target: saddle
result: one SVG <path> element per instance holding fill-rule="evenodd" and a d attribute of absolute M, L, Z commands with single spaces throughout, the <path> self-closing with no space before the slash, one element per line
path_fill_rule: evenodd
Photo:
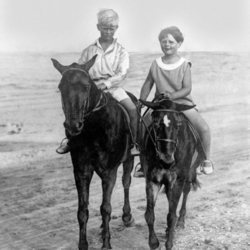
<path fill-rule="evenodd" d="M 122 158 L 121 162 L 123 162 L 127 159 L 129 150 L 131 149 L 131 139 L 133 135 L 132 132 L 131 128 L 130 123 L 131 120 L 128 112 L 124 106 L 118 102 L 117 102 L 119 107 L 120 107 L 125 117 L 127 124 L 127 128 L 128 126 L 129 133 L 127 133 L 126 140 L 126 148 L 124 152 L 124 154 Z"/>
<path fill-rule="evenodd" d="M 122 110 L 125 116 L 126 120 L 128 124 L 129 129 L 131 130 L 130 127 L 130 119 L 129 114 L 124 106 L 118 102 L 117 102 L 119 106 Z"/>

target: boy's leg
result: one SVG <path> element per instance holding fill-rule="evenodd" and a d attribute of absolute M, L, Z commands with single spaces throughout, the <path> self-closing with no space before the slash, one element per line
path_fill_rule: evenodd
<path fill-rule="evenodd" d="M 137 110 L 135 105 L 130 98 L 126 92 L 123 88 L 120 87 L 112 90 L 111 88 L 109 91 L 114 98 L 123 105 L 129 114 L 130 118 L 130 124 L 132 135 L 133 142 L 136 143 L 137 141 L 137 127 L 138 119 Z"/>
<path fill-rule="evenodd" d="M 130 124 L 133 140 L 134 144 L 138 143 L 137 142 L 137 134 L 138 118 L 137 109 L 135 105 L 130 98 L 127 98 L 119 102 L 126 108 L 126 109 L 129 114 L 130 118 Z"/>

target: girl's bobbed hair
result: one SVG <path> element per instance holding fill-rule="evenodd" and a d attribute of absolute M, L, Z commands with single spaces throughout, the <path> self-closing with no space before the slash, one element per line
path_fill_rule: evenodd
<path fill-rule="evenodd" d="M 178 43 L 180 42 L 181 44 L 184 40 L 184 37 L 182 33 L 178 27 L 174 26 L 169 26 L 171 27 L 168 27 L 162 30 L 161 31 L 159 34 L 158 38 L 159 40 L 160 41 L 169 34 L 171 34 Z"/>

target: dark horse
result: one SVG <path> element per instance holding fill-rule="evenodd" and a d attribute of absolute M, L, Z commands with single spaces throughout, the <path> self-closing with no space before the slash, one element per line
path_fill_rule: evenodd
<path fill-rule="evenodd" d="M 165 191 L 168 199 L 169 207 L 167 218 L 167 224 L 166 235 L 167 239 L 165 246 L 167 250 L 172 249 L 175 226 L 184 227 L 184 223 L 186 211 L 186 203 L 188 195 L 192 186 L 196 189 L 199 185 L 196 174 L 196 169 L 200 162 L 204 157 L 201 149 L 199 146 L 199 142 L 194 135 L 190 124 L 181 111 L 187 110 L 194 107 L 175 103 L 167 99 L 163 99 L 159 101 L 153 102 L 140 101 L 145 105 L 153 110 L 151 116 L 152 121 L 145 133 L 143 144 L 144 153 L 141 157 L 141 162 L 146 180 L 146 186 L 147 206 L 145 214 L 145 218 L 149 229 L 149 243 L 150 249 L 158 249 L 160 245 L 154 230 L 154 219 L 155 221 L 154 208 L 158 193 L 162 186 L 165 185 Z M 178 202 L 183 192 L 183 199 L 178 221 L 176 213 Z M 198 154 L 195 152 L 198 147 Z"/>
<path fill-rule="evenodd" d="M 100 210 L 102 217 L 102 234 L 103 244 L 102 249 L 111 249 L 109 224 L 111 217 L 111 196 L 116 180 L 118 167 L 123 161 L 123 174 L 122 181 L 124 189 L 124 199 L 123 214 L 122 218 L 125 226 L 129 226 L 133 221 L 129 199 L 129 190 L 131 182 L 131 172 L 133 168 L 134 158 L 130 153 L 129 147 L 131 139 L 128 125 L 125 114 L 122 107 L 118 103 L 109 93 L 105 93 L 96 86 L 89 76 L 88 71 L 94 63 L 96 57 L 93 57 L 90 61 L 83 65 L 74 63 L 68 66 L 63 66 L 57 60 L 52 59 L 55 68 L 63 75 L 59 85 L 59 89 L 61 93 L 62 104 L 65 117 L 64 126 L 68 135 L 71 139 L 71 157 L 74 169 L 74 174 L 76 186 L 78 194 L 78 219 L 80 231 L 79 234 L 79 249 L 88 249 L 87 234 L 87 223 L 89 215 L 88 207 L 89 199 L 89 190 L 91 179 L 95 171 L 101 179 L 103 194 Z"/>

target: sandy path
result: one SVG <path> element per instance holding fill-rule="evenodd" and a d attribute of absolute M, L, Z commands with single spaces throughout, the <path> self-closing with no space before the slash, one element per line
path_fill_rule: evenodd
<path fill-rule="evenodd" d="M 61 156 L 55 154 L 55 149 L 64 134 L 62 127 L 63 118 L 57 86 L 53 80 L 52 85 L 24 87 L 17 85 L 0 86 L 0 206 L 0 250 L 70 250 L 77 249 L 78 239 L 78 223 L 76 218 L 77 208 L 77 196 L 71 163 L 69 155 Z M 240 57 L 236 55 L 215 53 L 207 56 L 202 53 L 191 54 L 194 60 L 194 82 L 203 84 L 197 84 L 194 90 L 198 106 L 211 127 L 213 142 L 213 159 L 216 165 L 216 172 L 211 176 L 201 176 L 202 188 L 190 194 L 187 207 L 186 228 L 177 232 L 174 250 L 184 250 L 188 249 L 201 250 L 229 249 L 246 250 L 250 249 L 250 192 L 250 101 L 249 74 L 250 64 L 249 57 Z M 135 226 L 128 228 L 124 228 L 121 218 L 123 201 L 121 177 L 122 173 L 120 168 L 112 200 L 113 209 L 111 222 L 112 246 L 114 250 L 140 250 L 148 249 L 147 239 L 148 231 L 144 217 L 145 207 L 145 186 L 144 179 L 133 178 L 131 188 L 131 200 L 132 212 L 135 219 Z M 89 250 L 100 249 L 101 245 L 99 228 L 101 221 L 99 210 L 101 199 L 100 195 L 101 189 L 99 178 L 95 175 L 91 184 L 88 229 Z M 130 88 L 138 97 L 139 85 L 143 80 L 150 64 L 155 55 L 149 55 L 137 54 L 132 61 L 128 82 L 131 82 Z M 164 246 L 167 209 L 167 201 L 165 195 L 161 194 L 157 199 L 155 229 L 162 246 Z M 24 126 L 20 134 L 7 135 L 5 126 L 6 122 L 23 122 Z M 46 75 L 40 79 L 51 79 L 53 75 Z M 32 71 L 31 79 L 35 78 L 37 73 Z M 45 72 L 49 72 L 46 65 Z"/>
<path fill-rule="evenodd" d="M 188 203 L 188 211 L 185 230 L 178 232 L 175 241 L 175 249 L 250 249 L 250 242 L 248 237 L 250 232 L 249 217 L 249 209 L 250 205 L 249 188 L 250 173 L 249 164 L 250 148 L 249 135 L 246 139 L 247 124 L 244 125 L 245 117 L 244 112 L 240 112 L 242 106 L 240 103 L 236 108 L 232 120 L 232 111 L 230 106 L 223 106 L 216 112 L 209 111 L 205 114 L 213 123 L 218 118 L 216 114 L 220 112 L 220 118 L 223 118 L 223 124 L 219 124 L 214 131 L 214 159 L 216 163 L 216 172 L 212 177 L 201 176 L 202 188 L 195 193 L 191 193 Z M 25 161 L 17 167 L 13 165 L 11 169 L 5 168 L 1 171 L 0 195 L 1 199 L 0 225 L 0 249 L 7 249 L 77 249 L 78 233 L 78 226 L 76 218 L 77 198 L 69 155 L 61 156 L 55 156 L 48 160 L 43 158 L 39 161 Z M 133 215 L 135 219 L 135 226 L 128 228 L 124 228 L 121 219 L 123 199 L 122 194 L 121 173 L 120 169 L 112 201 L 113 209 L 111 227 L 113 249 L 148 249 L 147 242 L 148 232 L 144 218 L 145 202 L 145 188 L 144 179 L 133 179 L 131 190 L 131 202 Z M 90 249 L 99 249 L 101 245 L 99 233 L 99 228 L 101 221 L 99 213 L 100 199 L 100 179 L 95 175 L 91 185 L 90 206 L 90 217 L 88 225 L 88 234 Z M 167 202 L 164 194 L 161 194 L 158 199 L 156 210 L 156 232 L 162 244 L 164 244 L 164 232 L 167 209 Z M 55 144 L 47 146 L 51 151 Z M 240 129 L 237 124 L 241 124 Z"/>

